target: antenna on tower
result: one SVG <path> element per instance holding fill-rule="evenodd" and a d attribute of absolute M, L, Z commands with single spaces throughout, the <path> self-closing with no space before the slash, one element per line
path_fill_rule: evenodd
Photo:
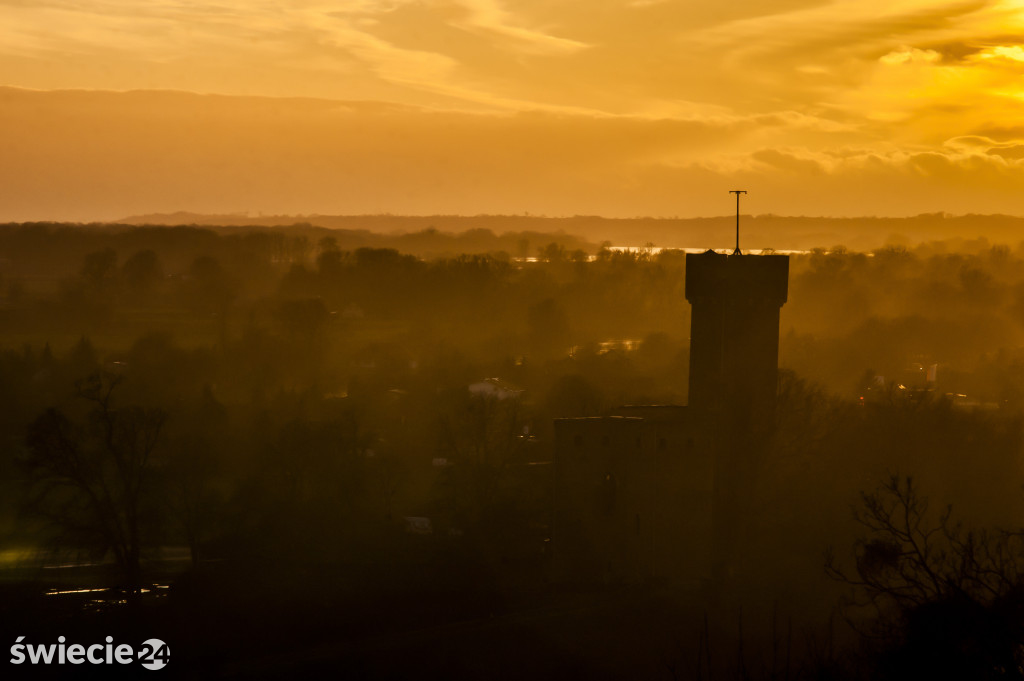
<path fill-rule="evenodd" d="M 739 244 L 739 208 L 740 194 L 747 194 L 747 190 L 729 190 L 729 193 L 733 193 L 736 194 L 736 246 L 733 255 L 741 255 Z"/>

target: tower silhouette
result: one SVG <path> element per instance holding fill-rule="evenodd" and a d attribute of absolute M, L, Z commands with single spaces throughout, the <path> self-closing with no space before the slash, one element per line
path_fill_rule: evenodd
<path fill-rule="evenodd" d="M 553 519 L 554 573 L 557 578 L 629 581 L 665 578 L 691 582 L 708 578 L 723 586 L 745 557 L 742 550 L 753 512 L 750 501 L 759 469 L 773 437 L 777 390 L 780 311 L 788 296 L 788 255 L 743 255 L 738 248 L 729 255 L 710 252 L 686 255 L 685 295 L 691 306 L 689 405 L 624 405 L 602 416 L 556 419 L 553 488 Z"/>
<path fill-rule="evenodd" d="M 752 510 L 749 503 L 759 466 L 773 433 L 778 374 L 778 349 L 780 308 L 787 301 L 789 257 L 781 255 L 723 255 L 711 251 L 686 256 L 686 298 L 692 305 L 689 390 L 689 408 L 703 425 L 713 460 L 711 568 L 717 584 L 723 584 L 735 567 Z"/>
<path fill-rule="evenodd" d="M 773 411 L 777 387 L 780 307 L 787 301 L 789 257 L 782 255 L 727 255 L 709 252 L 686 255 L 685 296 L 692 306 L 688 405 L 708 416 L 713 415 L 727 420 L 732 427 L 754 427 Z"/>

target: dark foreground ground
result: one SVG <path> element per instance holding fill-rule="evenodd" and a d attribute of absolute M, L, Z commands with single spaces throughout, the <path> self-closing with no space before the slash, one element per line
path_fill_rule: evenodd
<path fill-rule="evenodd" d="M 134 603 L 113 592 L 45 593 L 52 590 L 75 591 L 67 585 L 25 579 L 4 584 L 0 605 L 5 646 L 25 635 L 24 644 L 54 644 L 63 635 L 68 645 L 102 643 L 106 636 L 139 649 L 143 641 L 156 637 L 170 646 L 170 662 L 160 671 L 145 670 L 139 665 L 11 665 L 11 655 L 5 647 L 2 678 L 135 678 L 232 679 L 327 678 L 366 679 L 707 679 L 709 667 L 721 678 L 810 678 L 808 641 L 821 652 L 832 642 L 780 615 L 778 602 L 765 608 L 725 605 L 730 596 L 709 593 L 706 586 L 557 586 L 540 581 L 503 584 L 453 564 L 440 572 L 424 569 L 419 577 L 404 571 L 389 576 L 387 566 L 368 566 L 361 574 L 350 566 L 301 567 L 267 564 L 209 565 L 164 580 L 169 587 L 150 590 Z M 101 574 L 79 574 L 79 589 L 89 586 L 81 581 L 100 581 Z M 819 653 L 815 668 L 826 662 Z"/>

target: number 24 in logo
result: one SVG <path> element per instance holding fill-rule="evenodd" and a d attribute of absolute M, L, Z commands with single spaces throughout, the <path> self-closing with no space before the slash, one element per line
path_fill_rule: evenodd
<path fill-rule="evenodd" d="M 138 656 L 138 659 L 143 667 L 152 670 L 157 670 L 163 668 L 170 660 L 169 647 L 163 641 L 154 638 L 146 640 L 143 644 Z"/>

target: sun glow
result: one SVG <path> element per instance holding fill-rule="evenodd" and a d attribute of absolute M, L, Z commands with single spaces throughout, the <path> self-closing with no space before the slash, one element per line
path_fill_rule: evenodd
<path fill-rule="evenodd" d="M 700 215 L 719 210 L 713 196 L 736 175 L 765 189 L 758 210 L 781 213 L 807 210 L 808 192 L 821 198 L 826 213 L 862 213 L 865 198 L 907 213 L 932 210 L 1018 212 L 1019 164 L 981 149 L 969 156 L 951 155 L 945 141 L 974 134 L 1004 145 L 1023 137 L 1020 80 L 1024 70 L 1024 47 L 1008 38 L 1024 30 L 1024 2 L 972 3 L 865 0 L 819 3 L 761 0 L 706 4 L 612 0 L 597 13 L 590 2 L 465 0 L 322 3 L 315 0 L 198 4 L 73 0 L 60 3 L 0 3 L 0 84 L 34 91 L 6 90 L 0 140 L 12 161 L 0 169 L 0 180 L 11 189 L 0 196 L 0 211 L 6 219 L 97 219 L 163 210 L 358 213 L 505 212 Z M 906 160 L 924 152 L 946 158 L 945 178 L 952 186 L 983 171 L 995 192 L 977 206 L 970 191 L 942 192 L 942 207 Z M 251 100 L 153 94 L 153 89 L 268 99 Z M 413 165 L 430 166 L 429 174 L 411 172 Z"/>

